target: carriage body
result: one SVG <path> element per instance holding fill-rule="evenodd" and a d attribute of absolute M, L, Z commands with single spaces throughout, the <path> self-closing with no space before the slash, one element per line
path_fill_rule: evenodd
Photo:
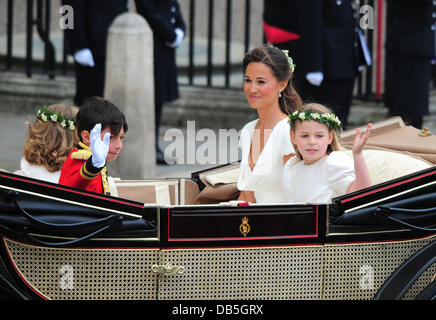
<path fill-rule="evenodd" d="M 417 298 L 433 284 L 436 271 L 434 247 L 436 236 L 436 167 L 433 166 L 375 184 L 371 187 L 333 199 L 330 204 L 249 204 L 226 200 L 233 197 L 234 189 L 216 179 L 218 173 L 236 172 L 238 163 L 194 174 L 190 179 L 111 180 L 110 184 L 115 191 L 111 197 L 0 171 L 0 297 L 51 299 L 143 299 L 147 300 L 274 299 L 369 299 L 386 296 L 379 294 L 390 284 L 398 285 L 396 274 L 403 272 L 413 281 L 400 296 L 407 299 Z M 210 201 L 207 177 L 215 178 L 220 190 L 216 201 Z M 206 200 L 201 204 L 193 200 L 206 193 Z M 420 262 L 426 268 L 418 268 Z"/>
<path fill-rule="evenodd" d="M 434 207 L 436 190 L 436 167 L 397 180 L 336 199 L 332 204 L 273 204 L 241 206 L 231 202 L 223 204 L 155 206 L 113 197 L 100 195 L 0 172 L 0 193 L 3 200 L 0 219 L 2 260 L 0 273 L 24 296 L 47 299 L 308 299 L 371 299 L 393 272 L 402 264 L 422 248 L 434 241 L 436 233 L 411 229 L 391 222 L 375 213 L 376 208 L 398 203 L 407 203 L 402 207 L 423 209 Z M 434 265 L 420 277 L 404 297 L 413 299 L 430 283 L 435 273 Z M 408 217 L 414 225 L 424 228 L 433 226 L 436 218 L 432 213 L 416 214 Z M 3 295 L 11 291 L 2 284 Z"/>

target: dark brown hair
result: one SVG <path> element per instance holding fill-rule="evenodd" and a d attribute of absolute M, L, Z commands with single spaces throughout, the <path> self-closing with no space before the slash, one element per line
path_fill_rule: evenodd
<path fill-rule="evenodd" d="M 97 123 L 101 123 L 101 129 L 103 130 L 109 126 L 112 134 L 117 135 L 123 127 L 125 133 L 128 131 L 128 125 L 125 116 L 121 110 L 114 104 L 110 101 L 103 98 L 95 96 L 86 100 L 78 112 L 75 120 L 79 139 L 81 139 L 81 132 L 85 130 L 90 132 Z"/>
<path fill-rule="evenodd" d="M 289 64 L 287 55 L 280 49 L 269 44 L 265 44 L 264 46 L 253 49 L 246 54 L 243 60 L 243 66 L 244 74 L 249 63 L 254 62 L 260 62 L 270 67 L 274 75 L 278 81 L 288 81 L 288 84 L 281 94 L 281 98 L 279 98 L 279 105 L 281 110 L 286 114 L 290 114 L 296 110 L 300 110 L 303 101 L 293 86 L 292 80 L 293 78 L 293 72 L 292 72 Z"/>

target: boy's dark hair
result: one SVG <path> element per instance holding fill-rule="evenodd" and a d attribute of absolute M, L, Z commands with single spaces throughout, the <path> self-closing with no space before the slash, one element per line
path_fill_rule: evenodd
<path fill-rule="evenodd" d="M 109 126 L 113 135 L 117 135 L 123 127 L 125 133 L 128 129 L 127 121 L 124 114 L 120 111 L 118 107 L 110 101 L 100 97 L 91 97 L 84 102 L 76 116 L 75 120 L 78 134 L 81 138 L 81 133 L 84 129 L 90 132 L 97 123 L 101 123 L 102 127 L 102 130 Z"/>

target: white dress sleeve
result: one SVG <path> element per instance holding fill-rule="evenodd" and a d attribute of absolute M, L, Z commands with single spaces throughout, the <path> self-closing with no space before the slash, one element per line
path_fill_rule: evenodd
<path fill-rule="evenodd" d="M 285 194 L 286 203 L 287 202 L 295 202 L 294 192 L 291 181 L 292 181 L 292 169 L 293 167 L 298 161 L 296 156 L 294 156 L 288 160 L 284 166 L 283 170 L 282 179 L 282 188 Z"/>
<path fill-rule="evenodd" d="M 329 185 L 338 195 L 342 195 L 346 193 L 351 183 L 355 181 L 355 175 L 354 164 L 353 159 L 349 156 L 342 152 L 332 152 L 328 157 L 326 164 L 326 178 Z"/>
<path fill-rule="evenodd" d="M 239 170 L 239 174 L 237 183 L 237 187 L 239 191 L 247 190 L 247 184 L 250 174 L 250 169 L 248 161 L 248 155 L 250 151 L 252 131 L 257 121 L 257 119 L 246 124 L 241 130 L 239 141 L 239 148 L 241 148 L 241 158 Z"/>
<path fill-rule="evenodd" d="M 277 145 L 279 149 L 279 153 L 283 156 L 288 155 L 292 153 L 295 153 L 295 151 L 292 144 L 290 136 L 290 126 L 288 122 L 288 118 L 284 118 L 286 119 L 281 120 L 279 138 L 277 142 Z"/>

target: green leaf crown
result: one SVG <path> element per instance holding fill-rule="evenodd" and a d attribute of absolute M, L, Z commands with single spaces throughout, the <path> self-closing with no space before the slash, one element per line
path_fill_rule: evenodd
<path fill-rule="evenodd" d="M 60 123 L 60 125 L 65 129 L 67 129 L 74 132 L 75 128 L 74 120 L 69 119 L 65 117 L 60 113 L 56 113 L 47 109 L 46 105 L 45 105 L 40 109 L 39 109 L 35 117 L 45 122 L 50 121 L 56 123 Z"/>
<path fill-rule="evenodd" d="M 308 120 L 308 121 L 312 120 L 326 125 L 330 129 L 335 130 L 335 131 L 339 129 L 341 125 L 341 121 L 339 119 L 335 114 L 331 113 L 325 113 L 321 114 L 310 110 L 304 111 L 294 111 L 292 114 L 288 115 L 288 122 L 293 129 L 295 126 L 295 121 L 298 120 L 303 121 Z"/>
<path fill-rule="evenodd" d="M 284 52 L 288 60 L 289 65 L 292 73 L 293 72 L 294 72 L 296 66 L 293 62 L 293 60 L 289 55 L 289 50 L 282 50 L 282 52 Z"/>

